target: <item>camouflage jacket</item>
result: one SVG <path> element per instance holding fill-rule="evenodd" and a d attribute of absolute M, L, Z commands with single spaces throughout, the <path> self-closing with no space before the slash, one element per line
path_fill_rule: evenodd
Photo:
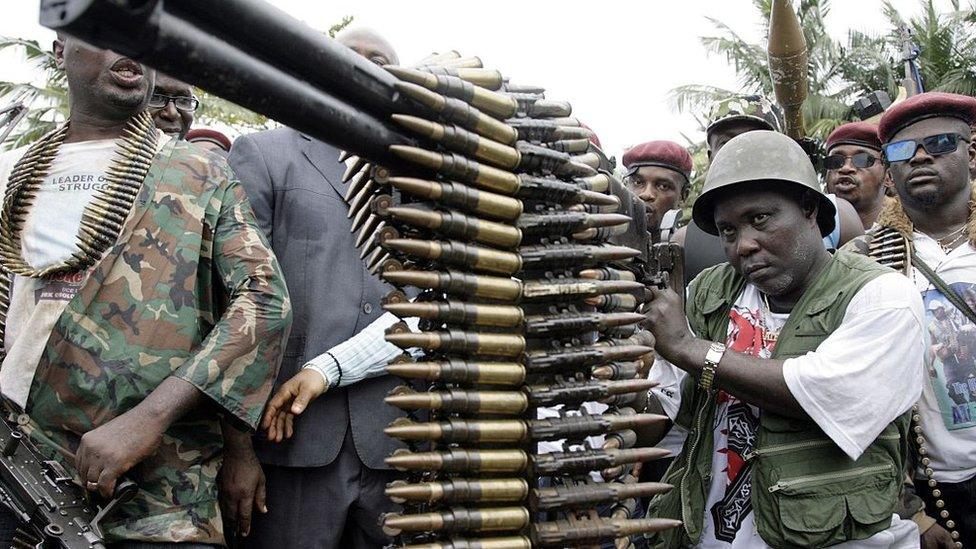
<path fill-rule="evenodd" d="M 28 432 L 73 472 L 74 464 L 52 449 L 53 445 L 74 453 L 82 434 L 118 416 L 139 403 L 169 375 L 191 383 L 207 396 L 206 402 L 170 426 L 157 451 L 127 474 L 140 488 L 134 499 L 120 507 L 104 528 L 110 540 L 224 543 L 215 485 L 223 447 L 219 421 L 223 417 L 243 428 L 254 429 L 271 390 L 291 321 L 290 304 L 280 267 L 254 217 L 239 181 L 223 160 L 183 141 L 167 143 L 156 156 L 116 244 L 109 249 L 57 321 L 40 360 L 27 401 Z"/>

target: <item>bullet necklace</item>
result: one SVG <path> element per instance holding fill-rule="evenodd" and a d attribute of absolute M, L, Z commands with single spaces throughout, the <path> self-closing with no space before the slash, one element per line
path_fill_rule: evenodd
<path fill-rule="evenodd" d="M 34 268 L 22 256 L 21 231 L 33 202 L 54 161 L 67 133 L 70 122 L 33 145 L 15 166 L 9 179 L 0 213 L 0 264 L 10 273 L 27 277 L 40 278 L 81 271 L 93 266 L 108 248 L 114 244 L 148 171 L 156 151 L 157 132 L 149 113 L 143 112 L 129 119 L 116 143 L 116 155 L 107 169 L 105 178 L 107 185 L 97 191 L 83 213 L 76 240 L 79 250 L 64 260 L 43 268 Z"/>
<path fill-rule="evenodd" d="M 117 157 L 113 159 L 106 173 L 106 186 L 97 192 L 83 212 L 81 224 L 77 235 L 78 251 L 65 260 L 42 269 L 36 269 L 27 263 L 21 253 L 21 232 L 31 204 L 48 172 L 67 134 L 68 124 L 49 134 L 30 147 L 14 168 L 8 181 L 0 217 L 0 337 L 4 335 L 13 274 L 35 278 L 40 278 L 87 269 L 98 261 L 106 249 L 115 243 L 155 155 L 158 137 L 157 131 L 150 115 L 145 111 L 129 119 L 116 143 Z M 6 354 L 0 349 L 0 361 Z"/>

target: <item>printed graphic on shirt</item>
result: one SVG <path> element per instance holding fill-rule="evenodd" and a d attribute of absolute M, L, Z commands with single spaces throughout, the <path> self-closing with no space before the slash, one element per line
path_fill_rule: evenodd
<path fill-rule="evenodd" d="M 55 276 L 45 279 L 39 287 L 35 289 L 34 298 L 35 304 L 44 300 L 57 301 L 71 301 L 84 281 L 86 277 L 87 272 L 78 272 Z"/>
<path fill-rule="evenodd" d="M 745 463 L 744 456 L 754 447 L 759 418 L 759 409 L 745 403 L 721 390 L 716 397 L 717 411 L 715 428 L 718 454 L 714 459 L 727 462 L 725 471 L 727 483 L 724 496 L 712 506 L 710 510 L 715 527 L 715 539 L 732 543 L 744 520 L 751 512 L 751 464 Z M 762 358 L 769 358 L 774 350 L 777 332 L 767 328 L 759 308 L 751 308 L 737 303 L 730 312 L 730 325 L 726 343 L 727 349 Z"/>
<path fill-rule="evenodd" d="M 926 311 L 926 325 L 930 338 L 930 346 L 926 353 L 927 375 L 935 394 L 946 427 L 949 431 L 976 426 L 976 339 L 976 327 L 938 290 L 933 289 L 922 293 Z M 976 284 L 959 282 L 949 285 L 970 307 L 976 308 Z"/>

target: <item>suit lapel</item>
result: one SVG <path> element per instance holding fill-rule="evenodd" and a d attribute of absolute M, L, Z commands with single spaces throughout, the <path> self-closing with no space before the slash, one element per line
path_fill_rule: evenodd
<path fill-rule="evenodd" d="M 305 142 L 302 151 L 305 157 L 312 165 L 333 188 L 341 199 L 345 194 L 345 185 L 341 181 L 341 177 L 343 172 L 342 165 L 338 163 L 338 155 L 335 149 L 326 145 L 303 134 L 299 135 Z"/>

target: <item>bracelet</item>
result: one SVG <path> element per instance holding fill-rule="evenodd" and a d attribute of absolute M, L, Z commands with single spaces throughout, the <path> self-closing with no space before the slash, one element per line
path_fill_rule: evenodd
<path fill-rule="evenodd" d="M 330 351 L 326 351 L 326 353 L 334 362 L 337 368 L 338 374 L 335 386 L 338 388 L 342 378 L 342 370 L 338 360 L 335 357 Z"/>

